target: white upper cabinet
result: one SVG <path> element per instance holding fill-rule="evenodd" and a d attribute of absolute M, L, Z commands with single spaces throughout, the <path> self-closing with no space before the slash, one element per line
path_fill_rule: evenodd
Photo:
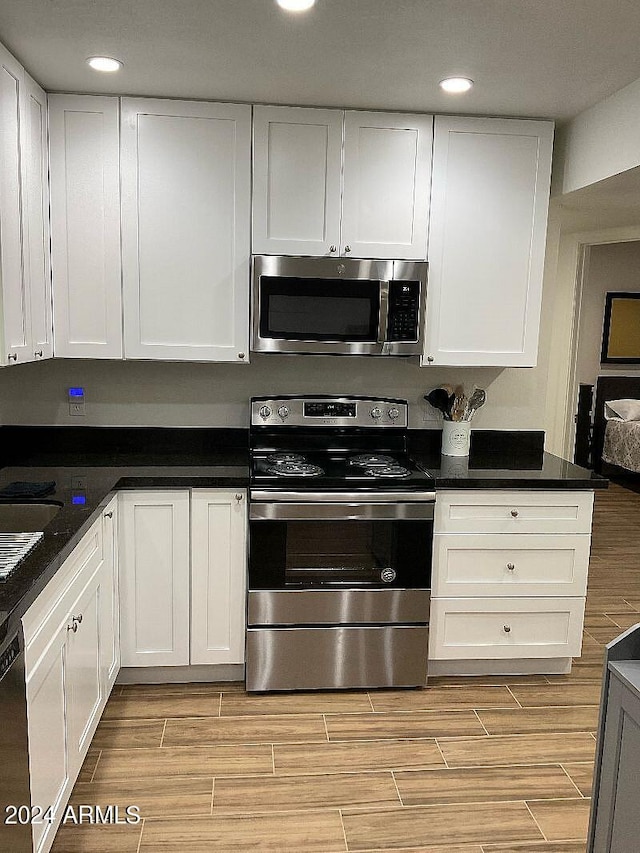
<path fill-rule="evenodd" d="M 284 107 L 255 106 L 253 118 L 253 227 L 252 250 L 256 254 L 309 255 L 337 255 L 340 242 L 341 182 L 343 111 Z"/>
<path fill-rule="evenodd" d="M 119 120 L 119 98 L 77 95 L 50 95 L 49 103 L 51 178 L 51 213 L 55 346 L 55 355 L 59 357 L 122 358 L 122 317 L 120 227 Z"/>
<path fill-rule="evenodd" d="M 250 247 L 251 107 L 240 105 L 126 98 L 122 100 L 121 148 L 122 212 L 122 249 L 124 300 L 125 358 L 243 362 L 248 360 L 248 305 Z"/>
<path fill-rule="evenodd" d="M 427 256 L 427 245 L 433 128 L 433 116 L 406 115 L 350 111 L 345 113 L 344 152 L 344 180 L 342 210 L 341 254 L 358 258 L 414 259 L 425 260 Z"/>
<path fill-rule="evenodd" d="M 49 231 L 47 96 L 16 60 L 0 45 L 0 185 L 0 273 L 2 281 L 2 329 L 4 337 L 0 360 L 1 364 L 23 363 L 52 356 L 52 339 Z"/>
<path fill-rule="evenodd" d="M 552 122 L 504 119 L 436 117 L 435 124 L 429 248 L 429 278 L 425 357 L 423 363 L 460 366 L 532 366 L 536 364 L 551 165 L 553 130 Z"/>
<path fill-rule="evenodd" d="M 0 124 L 2 128 L 0 139 L 0 265 L 2 300 L 2 313 L 4 340 L 0 360 L 2 364 L 33 360 L 30 329 L 30 311 L 27 274 L 25 270 L 26 250 L 23 255 L 24 195 L 23 145 L 26 131 L 25 73 L 19 63 L 0 44 Z"/>
<path fill-rule="evenodd" d="M 26 252 L 25 268 L 27 272 L 30 304 L 31 338 L 34 359 L 51 358 L 53 353 L 51 276 L 50 267 L 49 189 L 48 131 L 47 112 L 47 95 L 29 75 L 25 75 L 26 123 L 25 166 Z"/>
<path fill-rule="evenodd" d="M 253 252 L 257 254 L 320 255 L 373 258 L 426 259 L 433 118 L 428 116 L 280 107 L 258 107 L 254 108 Z"/>

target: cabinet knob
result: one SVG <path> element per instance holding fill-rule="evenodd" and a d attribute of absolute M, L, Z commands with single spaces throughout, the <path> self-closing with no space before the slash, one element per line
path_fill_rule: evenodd
<path fill-rule="evenodd" d="M 514 571 L 515 569 L 515 564 L 513 563 L 508 563 L 506 567 L 510 572 Z"/>
<path fill-rule="evenodd" d="M 33 356 L 41 358 L 43 357 L 43 350 L 39 350 L 41 351 L 35 351 Z"/>
<path fill-rule="evenodd" d="M 83 620 L 83 616 L 81 613 L 77 616 L 74 616 L 71 618 L 79 624 L 81 624 Z"/>
<path fill-rule="evenodd" d="M 429 363 L 433 363 L 434 361 L 434 357 L 430 355 L 428 356 L 427 357 L 427 362 Z"/>
<path fill-rule="evenodd" d="M 246 355 L 244 352 L 239 352 L 238 354 L 238 358 L 242 360 L 245 359 Z"/>
<path fill-rule="evenodd" d="M 345 253 L 349 253 L 351 252 L 351 248 L 349 245 L 345 245 L 344 249 Z"/>
<path fill-rule="evenodd" d="M 517 509 L 512 509 L 510 513 L 513 518 L 514 518 L 518 517 L 519 513 Z"/>
<path fill-rule="evenodd" d="M 105 518 L 110 518 L 110 520 L 113 516 L 113 512 L 111 511 L 107 512 L 105 512 L 104 515 Z"/>
<path fill-rule="evenodd" d="M 67 632 L 72 631 L 76 633 L 78 629 L 78 623 L 74 617 L 70 625 L 67 625 Z"/>
<path fill-rule="evenodd" d="M 242 501 L 243 497 L 243 495 L 239 493 L 235 495 L 235 500 L 239 503 Z"/>
<path fill-rule="evenodd" d="M 16 362 L 18 357 L 16 353 L 9 353 L 7 357 L 8 361 L 12 360 L 15 362 Z"/>
<path fill-rule="evenodd" d="M 511 628 L 509 625 L 505 625 L 504 624 L 503 629 L 505 633 L 509 633 L 511 632 Z"/>
<path fill-rule="evenodd" d="M 329 252 L 331 253 L 335 253 L 337 250 L 337 246 L 335 245 L 331 245 L 329 248 Z"/>

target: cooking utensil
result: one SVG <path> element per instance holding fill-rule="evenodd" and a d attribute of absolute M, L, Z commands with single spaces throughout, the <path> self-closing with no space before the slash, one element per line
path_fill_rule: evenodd
<path fill-rule="evenodd" d="M 486 400 L 486 392 L 482 389 L 475 389 L 472 393 L 467 402 L 464 415 L 464 420 L 471 420 L 475 412 L 476 411 L 483 406 Z"/>
<path fill-rule="evenodd" d="M 464 389 L 462 385 L 457 385 L 454 390 L 454 396 L 453 403 L 451 407 L 451 420 L 458 422 L 463 420 L 467 401 L 467 399 L 464 394 Z"/>
<path fill-rule="evenodd" d="M 436 409 L 441 412 L 445 417 L 449 417 L 448 408 L 449 410 L 449 395 L 444 388 L 436 388 L 423 397 L 431 405 Z"/>

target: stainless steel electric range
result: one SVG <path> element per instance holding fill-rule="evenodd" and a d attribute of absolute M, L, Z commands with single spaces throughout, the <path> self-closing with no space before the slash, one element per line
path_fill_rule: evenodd
<path fill-rule="evenodd" d="M 416 467 L 407 453 L 407 401 L 386 398 L 309 396 L 251 399 L 251 472 L 249 518 L 249 575 L 246 686 L 251 691 L 417 686 L 426 684 L 433 520 L 435 496 L 433 477 Z"/>

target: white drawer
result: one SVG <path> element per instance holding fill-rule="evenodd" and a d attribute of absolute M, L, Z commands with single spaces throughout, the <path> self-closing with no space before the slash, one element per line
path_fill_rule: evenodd
<path fill-rule="evenodd" d="M 432 577 L 432 595 L 442 597 L 495 596 L 582 596 L 586 594 L 590 541 L 589 534 L 570 535 L 534 534 L 525 535 L 511 534 L 450 534 L 434 536 L 434 557 Z"/>
<path fill-rule="evenodd" d="M 26 658 L 28 666 L 34 665 L 59 627 L 68 617 L 74 603 L 91 576 L 101 565 L 103 557 L 102 517 L 99 517 L 64 562 L 58 571 L 23 616 L 22 620 L 26 649 Z"/>
<path fill-rule="evenodd" d="M 538 491 L 459 490 L 455 491 L 439 491 L 436 498 L 435 533 L 590 533 L 593 503 L 593 491 Z"/>
<path fill-rule="evenodd" d="M 499 598 L 451 599 L 432 599 L 430 623 L 430 659 L 494 659 L 571 657 L 580 655 L 585 598 L 553 598 L 545 599 L 523 598 Z"/>

